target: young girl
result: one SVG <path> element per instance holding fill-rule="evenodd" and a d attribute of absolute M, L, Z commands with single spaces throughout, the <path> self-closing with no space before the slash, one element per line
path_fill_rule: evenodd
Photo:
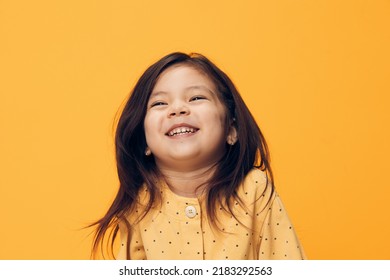
<path fill-rule="evenodd" d="M 148 68 L 138 81 L 121 114 L 116 133 L 116 157 L 120 186 L 117 196 L 105 216 L 96 223 L 97 227 L 94 243 L 94 252 L 103 244 L 110 228 L 109 241 L 111 248 L 119 230 L 120 233 L 120 249 L 116 259 L 304 259 L 304 254 L 282 203 L 274 189 L 268 149 L 264 138 L 253 117 L 229 77 L 205 57 L 199 54 L 171 53 Z"/>

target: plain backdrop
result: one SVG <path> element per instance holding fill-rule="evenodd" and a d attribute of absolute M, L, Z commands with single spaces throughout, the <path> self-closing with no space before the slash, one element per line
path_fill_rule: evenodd
<path fill-rule="evenodd" d="M 234 1 L 132 0 L 98 1 L 0 0 L 0 259 L 89 259 L 91 244 L 90 230 L 80 229 L 101 217 L 113 199 L 118 187 L 114 158 L 113 125 L 115 114 L 146 67 L 172 51 L 199 52 L 209 57 L 232 78 L 265 135 L 270 147 L 277 188 L 285 204 L 309 259 L 390 259 L 390 227 L 389 220 L 390 181 L 389 176 L 390 66 L 390 0 L 326 0 Z"/>

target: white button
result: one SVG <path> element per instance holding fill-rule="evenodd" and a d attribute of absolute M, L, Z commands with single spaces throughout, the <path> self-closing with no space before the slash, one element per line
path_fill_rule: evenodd
<path fill-rule="evenodd" d="M 197 212 L 195 207 L 193 206 L 187 206 L 185 209 L 185 213 L 188 218 L 192 218 L 196 216 Z"/>

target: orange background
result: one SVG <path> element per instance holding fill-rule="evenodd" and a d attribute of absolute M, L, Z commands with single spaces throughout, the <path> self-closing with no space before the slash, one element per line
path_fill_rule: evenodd
<path fill-rule="evenodd" d="M 189 1 L 175 0 L 135 1 L 127 0 L 105 1 L 86 0 L 82 1 L 28 1 L 0 0 L 0 259 L 88 259 L 91 239 L 89 231 L 79 229 L 100 217 L 112 201 L 118 185 L 113 154 L 112 124 L 116 112 L 145 68 L 170 51 L 202 52 L 228 73 L 237 86 L 265 134 L 270 146 L 277 187 L 285 203 L 309 258 L 314 259 L 390 259 L 390 227 L 389 220 L 390 182 L 389 178 L 390 138 L 390 72 L 390 1 L 323 0 L 271 1 Z"/>

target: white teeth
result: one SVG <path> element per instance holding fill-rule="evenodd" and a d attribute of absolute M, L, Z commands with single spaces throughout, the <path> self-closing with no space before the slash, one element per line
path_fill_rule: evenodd
<path fill-rule="evenodd" d="M 181 128 L 176 128 L 172 130 L 169 132 L 168 133 L 169 136 L 172 136 L 180 134 L 190 133 L 194 133 L 196 130 L 197 129 L 186 127 L 179 127 Z"/>

